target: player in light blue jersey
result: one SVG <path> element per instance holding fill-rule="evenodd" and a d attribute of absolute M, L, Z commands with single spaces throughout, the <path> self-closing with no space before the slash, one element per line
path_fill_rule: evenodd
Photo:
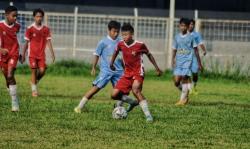
<path fill-rule="evenodd" d="M 191 92 L 196 95 L 198 94 L 196 87 L 198 80 L 198 71 L 199 73 L 198 61 L 196 56 L 194 53 L 193 57 L 192 68 L 192 88 Z M 189 28 L 189 32 L 194 36 L 195 40 L 198 45 L 198 47 L 199 47 L 203 50 L 203 54 L 205 57 L 206 53 L 206 49 L 203 43 L 203 40 L 200 33 L 195 31 L 194 32 L 195 24 L 195 20 L 191 19 L 190 22 Z"/>
<path fill-rule="evenodd" d="M 121 57 L 118 58 L 114 63 L 114 64 L 117 69 L 113 72 L 110 68 L 110 62 L 115 49 L 118 43 L 121 39 L 118 37 L 120 30 L 120 23 L 116 21 L 110 21 L 108 25 L 108 33 L 107 37 L 104 37 L 98 44 L 96 49 L 94 53 L 94 60 L 91 73 L 94 76 L 96 73 L 96 67 L 98 63 L 98 62 L 100 58 L 100 62 L 99 64 L 100 68 L 100 72 L 97 78 L 93 82 L 93 86 L 84 96 L 77 107 L 73 110 L 77 113 L 81 113 L 81 110 L 90 99 L 98 92 L 103 88 L 111 81 L 112 85 L 114 86 L 123 74 L 123 61 Z M 138 105 L 137 104 L 136 100 L 133 99 L 128 96 L 124 96 L 123 100 L 116 103 L 116 106 L 122 106 L 123 101 L 128 102 L 126 103 L 130 103 L 129 110 L 131 110 L 134 106 Z"/>
<path fill-rule="evenodd" d="M 189 20 L 185 18 L 181 18 L 180 21 L 179 27 L 180 29 L 180 33 L 175 36 L 173 44 L 173 51 L 172 66 L 174 69 L 174 80 L 175 86 L 179 88 L 181 91 L 181 95 L 180 100 L 175 104 L 178 105 L 184 105 L 188 103 L 188 98 L 189 92 L 191 88 L 191 82 L 190 78 L 192 75 L 191 67 L 193 58 L 193 54 L 195 54 L 196 55 L 198 59 L 198 63 L 200 68 L 202 67 L 201 64 L 198 53 L 197 48 L 197 44 L 194 38 L 188 31 L 189 24 Z"/>

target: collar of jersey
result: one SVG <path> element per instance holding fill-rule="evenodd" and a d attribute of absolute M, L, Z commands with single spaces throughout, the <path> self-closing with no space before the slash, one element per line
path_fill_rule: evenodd
<path fill-rule="evenodd" d="M 188 31 L 187 33 L 183 35 L 181 32 L 180 35 L 183 39 L 185 37 L 190 33 Z"/>
<path fill-rule="evenodd" d="M 107 38 L 112 41 L 116 41 L 116 38 L 115 40 L 113 39 L 108 35 L 107 34 Z"/>
<path fill-rule="evenodd" d="M 132 44 L 128 45 L 127 45 L 125 41 L 123 41 L 125 46 L 128 48 L 129 48 L 136 44 L 137 41 L 135 39 L 134 42 Z"/>
<path fill-rule="evenodd" d="M 9 28 L 12 28 L 14 26 L 14 22 L 12 25 L 8 25 L 4 19 L 2 22 L 5 23 L 3 24 Z"/>
<path fill-rule="evenodd" d="M 34 22 L 31 26 L 32 26 L 38 30 L 41 30 L 42 29 L 44 25 L 42 23 L 40 27 L 37 27 Z"/>

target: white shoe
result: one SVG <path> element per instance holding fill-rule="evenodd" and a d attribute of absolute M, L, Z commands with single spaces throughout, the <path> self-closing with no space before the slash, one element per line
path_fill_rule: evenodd
<path fill-rule="evenodd" d="M 81 113 L 81 110 L 78 106 L 74 108 L 75 113 Z"/>
<path fill-rule="evenodd" d="M 153 118 L 150 114 L 150 116 L 147 116 L 146 119 L 147 122 L 153 122 Z"/>
<path fill-rule="evenodd" d="M 16 101 L 12 101 L 12 110 L 10 111 L 14 112 L 18 112 L 19 110 L 19 105 L 18 98 Z"/>

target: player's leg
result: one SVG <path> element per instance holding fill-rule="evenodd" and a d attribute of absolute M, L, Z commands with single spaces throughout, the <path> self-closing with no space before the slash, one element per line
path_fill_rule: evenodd
<path fill-rule="evenodd" d="M 132 87 L 132 91 L 134 95 L 137 99 L 141 108 L 142 108 L 142 110 L 144 113 L 146 117 L 146 120 L 150 122 L 151 121 L 153 121 L 153 118 L 149 110 L 147 101 L 143 94 L 142 93 L 142 88 L 143 80 L 134 80 Z"/>
<path fill-rule="evenodd" d="M 198 80 L 198 74 L 199 70 L 197 58 L 194 58 L 192 62 L 191 70 L 192 72 L 192 90 L 190 91 L 192 95 L 193 94 L 197 95 L 198 93 L 196 89 L 196 87 Z"/>
<path fill-rule="evenodd" d="M 17 88 L 16 81 L 14 75 L 15 69 L 17 62 L 18 61 L 14 59 L 10 59 L 8 63 L 7 74 L 7 81 L 9 85 L 9 93 L 11 97 L 12 101 L 12 111 L 14 112 L 18 112 L 19 110 L 19 101 L 17 95 Z"/>
<path fill-rule="evenodd" d="M 128 109 L 127 107 L 127 112 L 130 112 L 137 104 L 138 106 L 137 100 L 136 100 L 131 97 L 127 95 L 123 95 L 121 98 L 121 100 L 118 100 L 114 106 L 114 107 L 121 106 L 123 105 L 124 101 L 126 101 L 132 103 L 134 104 L 129 104 Z M 111 82 L 113 87 L 113 89 L 121 77 L 122 76 L 122 72 L 121 74 L 116 73 L 118 74 L 114 74 L 111 79 Z M 132 101 L 134 102 L 131 102 Z"/>
<path fill-rule="evenodd" d="M 33 58 L 30 57 L 29 60 L 30 67 L 31 73 L 31 80 L 30 82 L 32 94 L 33 97 L 37 97 L 38 96 L 37 87 L 37 80 L 36 82 L 37 78 L 37 73 L 38 69 L 37 65 L 38 67 L 37 63 L 37 59 Z"/>
<path fill-rule="evenodd" d="M 46 58 L 37 60 L 37 64 L 39 69 L 38 68 L 37 77 L 37 85 L 38 83 L 41 79 L 42 79 L 45 74 L 46 70 L 46 66 L 45 59 Z"/>
<path fill-rule="evenodd" d="M 181 92 L 182 88 L 182 84 L 181 79 L 182 81 L 182 76 L 176 75 L 173 77 L 174 84 Z"/>
<path fill-rule="evenodd" d="M 90 99 L 103 88 L 107 85 L 110 80 L 111 76 L 105 73 L 101 72 L 100 73 L 98 76 L 94 82 L 93 80 L 93 87 L 87 92 L 85 94 L 79 103 L 77 107 L 74 108 L 74 111 L 77 113 L 81 113 L 81 109 L 85 106 Z"/>
<path fill-rule="evenodd" d="M 182 89 L 180 97 L 180 99 L 176 104 L 177 106 L 182 105 L 184 105 L 188 103 L 189 97 L 188 98 L 189 94 L 189 93 L 191 89 L 191 81 L 190 77 L 186 75 L 187 76 L 183 76 L 181 81 L 182 83 Z"/>

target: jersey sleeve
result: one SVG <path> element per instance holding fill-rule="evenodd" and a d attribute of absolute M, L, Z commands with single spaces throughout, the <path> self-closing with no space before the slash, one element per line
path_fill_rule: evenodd
<path fill-rule="evenodd" d="M 121 42 L 119 42 L 116 47 L 115 51 L 121 51 Z"/>
<path fill-rule="evenodd" d="M 51 32 L 49 28 L 47 30 L 47 35 L 46 39 L 49 40 L 51 40 L 52 39 L 51 34 Z"/>
<path fill-rule="evenodd" d="M 24 39 L 28 41 L 32 40 L 31 39 L 31 33 L 32 35 L 31 30 L 32 29 L 28 28 L 26 30 Z"/>
<path fill-rule="evenodd" d="M 94 53 L 93 54 L 97 56 L 101 56 L 104 46 L 104 43 L 101 41 L 100 41 L 97 46 Z"/>
<path fill-rule="evenodd" d="M 173 38 L 172 49 L 177 49 L 178 48 L 177 41 L 177 36 L 175 36 L 174 40 Z"/>
<path fill-rule="evenodd" d="M 197 36 L 196 41 L 198 45 L 199 45 L 203 44 L 203 40 L 201 34 L 199 33 L 197 33 Z"/>

